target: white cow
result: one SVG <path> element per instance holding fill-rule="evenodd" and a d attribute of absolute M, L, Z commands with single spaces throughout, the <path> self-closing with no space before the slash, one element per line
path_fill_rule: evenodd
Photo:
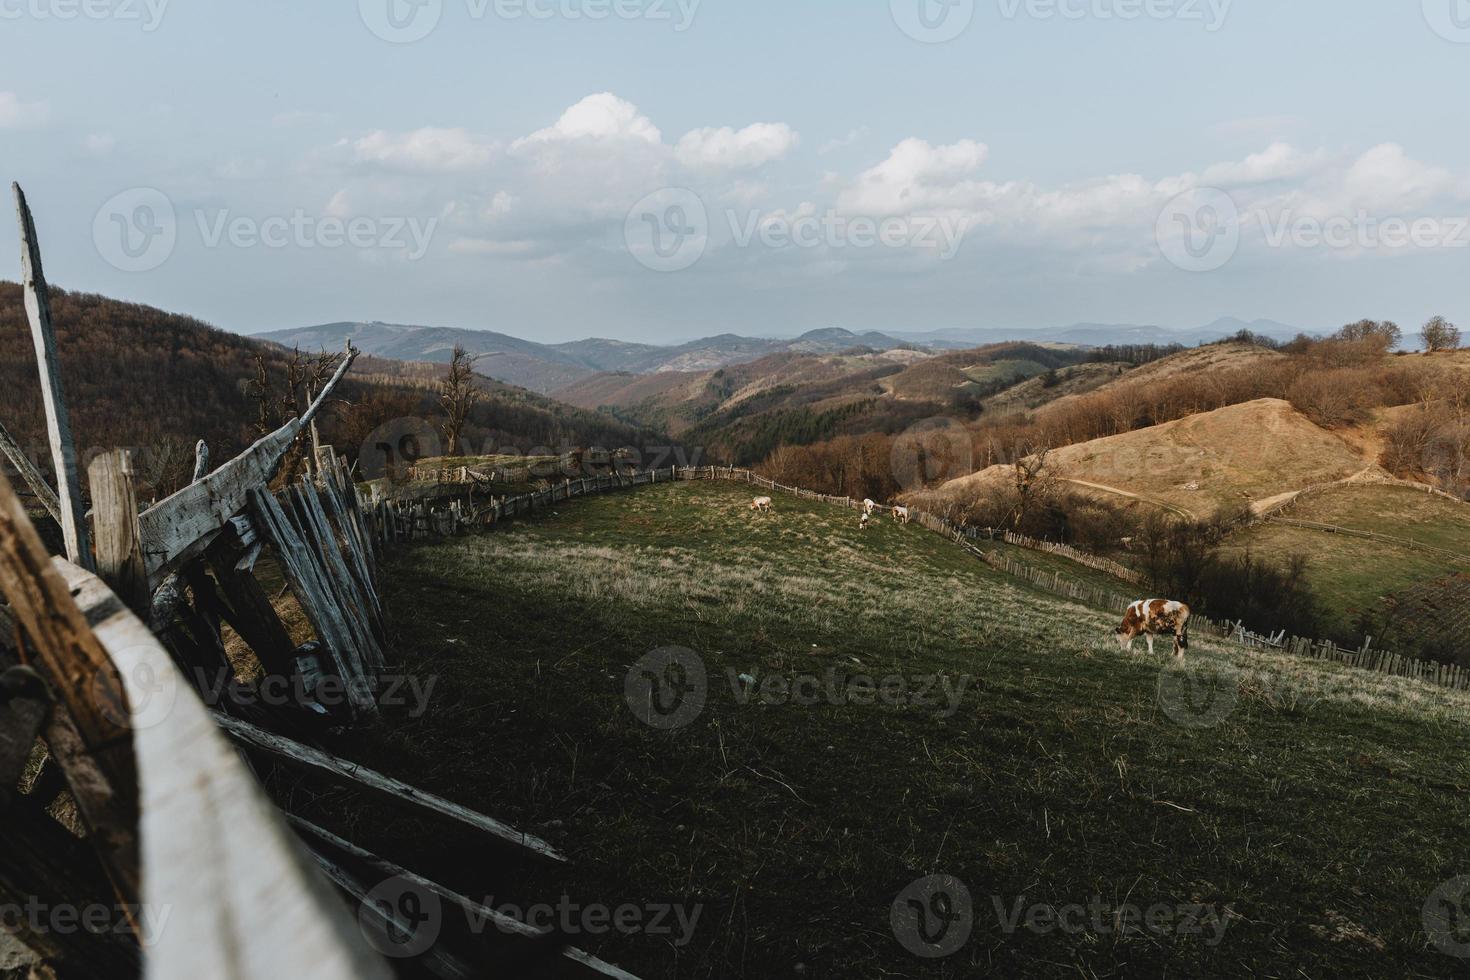
<path fill-rule="evenodd" d="M 866 530 L 874 522 L 868 513 L 864 512 L 860 518 L 860 530 Z"/>
<path fill-rule="evenodd" d="M 893 506 L 892 513 L 896 521 L 902 524 L 907 525 L 910 521 L 910 513 L 908 508 L 904 506 Z"/>
<path fill-rule="evenodd" d="M 877 507 L 876 502 L 871 499 L 863 499 L 863 510 L 865 516 L 871 517 Z"/>
<path fill-rule="evenodd" d="M 767 496 L 754 498 L 750 507 L 750 511 L 769 512 L 773 509 L 773 501 L 771 497 Z"/>

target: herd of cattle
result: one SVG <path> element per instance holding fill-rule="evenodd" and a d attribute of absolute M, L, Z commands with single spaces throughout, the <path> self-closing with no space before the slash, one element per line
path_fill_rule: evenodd
<path fill-rule="evenodd" d="M 1115 632 L 1121 648 L 1126 652 L 1131 652 L 1134 640 L 1140 635 L 1146 636 L 1149 654 L 1154 654 L 1154 636 L 1171 633 L 1173 640 L 1173 656 L 1181 660 L 1189 646 L 1188 624 L 1191 613 L 1188 604 L 1173 600 L 1147 599 L 1134 602 L 1127 608 L 1123 622 Z M 866 529 L 877 520 L 873 515 L 881 506 L 871 499 L 864 499 L 859 525 L 860 529 Z M 753 499 L 749 509 L 754 512 L 770 513 L 774 507 L 773 497 L 761 496 Z M 911 520 L 908 507 L 895 505 L 889 508 L 895 521 L 906 526 Z"/>

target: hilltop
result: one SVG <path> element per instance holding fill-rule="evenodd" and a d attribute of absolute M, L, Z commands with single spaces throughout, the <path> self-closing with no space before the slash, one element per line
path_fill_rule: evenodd
<path fill-rule="evenodd" d="M 1315 425 L 1288 402 L 1278 399 L 1261 399 L 1114 436 L 1070 445 L 1051 451 L 1046 470 L 1054 478 L 1094 493 L 1151 504 L 1198 518 L 1210 517 L 1223 508 L 1261 502 L 1320 483 L 1343 479 L 1372 466 L 1341 439 Z M 996 465 L 942 484 L 933 494 L 946 499 L 972 498 L 1004 487 L 1013 478 L 1009 465 Z"/>

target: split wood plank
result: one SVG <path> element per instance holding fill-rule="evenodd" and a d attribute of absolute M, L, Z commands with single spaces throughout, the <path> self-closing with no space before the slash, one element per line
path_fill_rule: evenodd
<path fill-rule="evenodd" d="M 64 545 L 69 559 L 88 570 L 94 567 L 84 514 L 75 447 L 61 377 L 48 293 L 34 221 L 24 194 L 18 183 L 12 183 L 21 235 L 22 281 L 25 305 L 38 364 L 41 390 L 56 481 Z"/>
<path fill-rule="evenodd" d="M 303 478 L 302 483 L 292 489 L 292 497 L 301 528 L 308 541 L 314 544 L 314 553 L 321 559 L 326 584 L 338 601 L 338 606 L 354 631 L 366 664 L 371 671 L 364 676 L 373 677 L 386 663 L 372 623 L 369 599 L 358 586 L 344 559 L 337 539 L 322 510 L 316 488 L 309 478 Z"/>
<path fill-rule="evenodd" d="M 306 413 L 260 439 L 248 450 L 143 513 L 140 518 L 144 539 L 144 558 L 150 584 L 155 587 L 189 560 L 201 555 L 227 522 L 247 506 L 250 491 L 267 486 L 284 455 L 289 451 L 304 427 L 319 411 L 354 362 L 358 352 L 350 348 L 336 372 Z"/>
<path fill-rule="evenodd" d="M 272 601 L 258 581 L 249 571 L 240 569 L 234 552 L 219 554 L 211 551 L 210 566 L 228 606 L 226 619 L 255 654 L 268 674 L 290 677 L 295 669 L 293 653 L 295 646 Z"/>
<path fill-rule="evenodd" d="M 144 910 L 168 911 L 167 927 L 149 938 L 146 976 L 153 978 L 202 977 L 301 977 L 310 980 L 389 980 L 387 965 L 370 950 L 320 874 L 304 861 L 289 828 L 152 633 L 96 577 L 57 559 L 69 585 L 94 624 L 95 637 L 118 667 L 134 709 L 133 736 L 142 801 L 140 815 L 145 875 Z"/>
<path fill-rule="evenodd" d="M 463 806 L 352 762 L 264 730 L 239 719 L 215 713 L 215 721 L 224 731 L 243 744 L 266 752 L 289 763 L 358 787 L 388 801 L 413 808 L 417 812 L 431 815 L 471 829 L 537 857 L 556 862 L 565 862 L 566 858 L 545 841 Z"/>
<path fill-rule="evenodd" d="M 292 591 L 314 629 L 317 638 L 332 658 L 338 675 L 349 681 L 366 676 L 363 662 L 352 634 L 324 581 L 316 560 L 272 494 L 258 487 L 249 493 L 251 511 L 257 530 L 269 540 L 281 562 L 283 572 Z M 376 704 L 369 698 L 353 706 L 372 713 L 376 711 Z"/>
<path fill-rule="evenodd" d="M 59 574 L 7 478 L 0 473 L 0 587 L 29 642 L 35 666 L 46 679 L 59 707 L 50 714 L 44 734 L 49 748 L 66 776 L 86 826 L 124 902 L 136 900 L 139 885 L 136 778 L 128 720 L 127 700 L 118 671 L 78 607 L 64 578 Z"/>

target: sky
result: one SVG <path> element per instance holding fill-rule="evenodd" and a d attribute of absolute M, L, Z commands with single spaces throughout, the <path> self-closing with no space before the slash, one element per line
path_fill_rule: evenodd
<path fill-rule="evenodd" d="M 726 332 L 771 336 L 827 327 L 922 331 L 969 327 L 1033 329 L 1081 321 L 1196 326 L 1223 316 L 1266 317 L 1318 331 L 1364 317 L 1393 319 L 1412 330 L 1437 313 L 1470 326 L 1470 138 L 1461 107 L 1470 77 L 1470 0 L 538 0 L 0 0 L 0 175 L 25 186 L 53 284 L 153 304 L 243 334 L 347 319 L 492 329 L 548 343 L 597 336 L 661 343 Z M 15 236 L 0 236 L 0 278 L 19 275 Z"/>

